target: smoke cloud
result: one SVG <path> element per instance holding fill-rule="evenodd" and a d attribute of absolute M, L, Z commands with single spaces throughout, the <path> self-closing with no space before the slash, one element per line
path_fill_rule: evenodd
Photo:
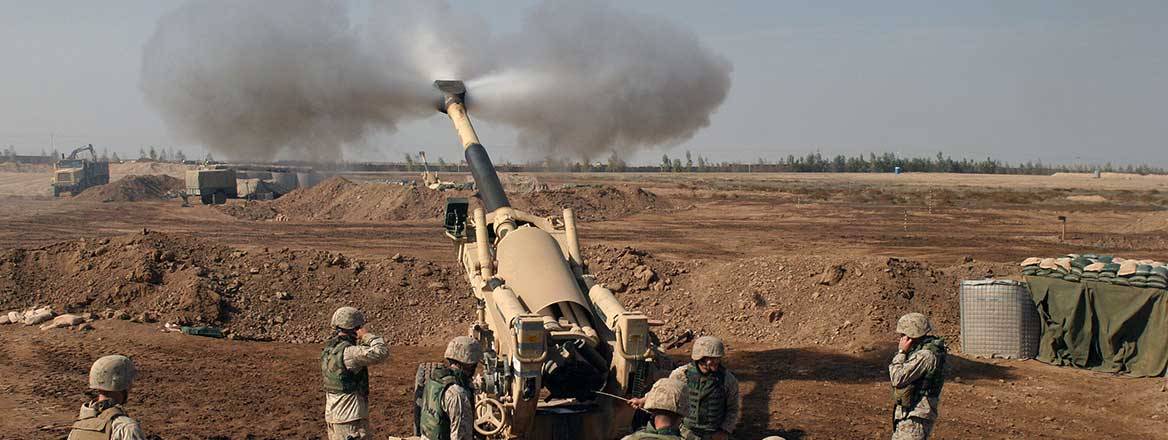
<path fill-rule="evenodd" d="M 463 79 L 468 84 L 468 107 L 473 117 L 515 127 L 522 148 L 544 155 L 593 158 L 614 150 L 622 153 L 685 141 L 709 123 L 709 117 L 724 100 L 730 85 L 730 66 L 724 59 L 703 47 L 694 34 L 655 17 L 622 12 L 607 3 L 545 3 L 532 9 L 516 32 L 494 37 L 482 18 L 459 13 L 439 2 L 372 2 L 363 26 L 352 26 L 345 3 L 308 0 L 190 2 L 163 17 L 144 49 L 140 88 L 174 133 L 209 147 L 215 154 L 236 159 L 269 160 L 278 156 L 316 160 L 338 160 L 345 147 L 358 148 L 369 135 L 393 132 L 402 121 L 436 116 L 437 92 L 431 88 L 434 79 Z"/>

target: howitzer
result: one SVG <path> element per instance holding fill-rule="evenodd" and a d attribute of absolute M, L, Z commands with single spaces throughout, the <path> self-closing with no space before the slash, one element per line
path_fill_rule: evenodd
<path fill-rule="evenodd" d="M 478 140 L 464 104 L 466 89 L 461 81 L 435 81 L 435 85 L 444 95 L 438 109 L 449 116 L 458 134 L 483 207 L 470 210 L 468 199 L 448 198 L 445 221 L 446 234 L 453 242 L 476 301 L 475 321 L 469 333 L 484 346 L 484 358 L 476 380 L 476 432 L 491 439 L 579 439 L 596 440 L 617 438 L 631 430 L 635 409 L 617 399 L 598 397 L 596 390 L 622 397 L 642 396 L 660 374 L 657 365 L 662 358 L 646 315 L 625 309 L 610 290 L 598 282 L 585 265 L 578 240 L 574 212 L 565 208 L 562 218 L 540 217 L 512 208 L 485 149 Z"/>

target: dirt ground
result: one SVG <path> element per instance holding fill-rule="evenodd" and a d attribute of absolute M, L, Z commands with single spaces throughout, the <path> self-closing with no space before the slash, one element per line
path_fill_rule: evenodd
<path fill-rule="evenodd" d="M 771 434 L 810 439 L 862 439 L 887 437 L 889 418 L 886 372 L 895 317 L 911 309 L 929 313 L 952 347 L 959 347 L 955 284 L 962 279 L 1016 274 L 1021 258 L 1085 251 L 1164 260 L 1168 250 L 1168 178 L 1115 175 L 1094 179 L 1080 175 L 1041 176 L 786 174 L 545 174 L 537 177 L 557 192 L 529 198 L 550 203 L 609 189 L 555 189 L 566 183 L 620 188 L 625 194 L 652 194 L 653 203 L 631 211 L 608 203 L 582 204 L 583 209 L 615 210 L 580 225 L 588 266 L 627 304 L 667 323 L 658 329 L 663 338 L 689 332 L 723 335 L 731 345 L 730 365 L 742 382 L 746 415 L 738 438 L 749 439 Z M 128 406 L 149 433 L 165 438 L 317 438 L 323 433 L 317 365 L 325 315 L 341 303 L 356 303 L 374 312 L 372 328 L 388 336 L 393 347 L 390 365 L 373 369 L 373 422 L 381 434 L 406 434 L 414 365 L 438 357 L 443 338 L 465 331 L 471 311 L 437 215 L 350 215 L 292 218 L 234 216 L 219 207 L 181 207 L 179 201 L 105 202 L 47 197 L 48 172 L 0 170 L 0 310 L 49 305 L 58 311 L 103 313 L 107 308 L 170 321 L 220 325 L 239 339 L 216 340 L 159 332 L 160 324 L 102 318 L 88 331 L 0 325 L 0 414 L 0 438 L 61 438 L 82 400 L 87 365 L 102 354 L 117 352 L 133 356 L 143 373 Z M 1048 366 L 1039 362 L 978 359 L 955 355 L 935 438 L 1168 438 L 1168 392 L 1164 378 L 1135 379 Z M 126 164 L 113 166 L 114 179 L 127 175 L 181 175 L 181 170 Z M 360 186 L 401 176 L 356 174 L 344 176 Z M 1068 217 L 1066 241 L 1060 240 L 1058 216 Z M 841 278 L 826 285 L 819 280 L 839 267 Z M 370 209 L 404 209 L 374 203 Z"/>

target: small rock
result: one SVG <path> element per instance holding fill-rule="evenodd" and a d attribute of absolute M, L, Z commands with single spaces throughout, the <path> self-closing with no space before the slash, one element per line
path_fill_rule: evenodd
<path fill-rule="evenodd" d="M 292 298 L 291 294 L 285 291 L 279 291 L 275 293 L 275 298 L 281 300 L 288 300 L 292 299 Z"/>
<path fill-rule="evenodd" d="M 128 320 L 132 317 L 131 316 L 128 312 L 120 310 L 116 310 L 111 318 L 115 319 L 124 320 Z"/>
<path fill-rule="evenodd" d="M 405 259 L 404 258 L 400 253 L 396 253 L 389 259 L 394 262 L 401 262 Z"/>
<path fill-rule="evenodd" d="M 767 315 L 768 321 L 772 323 L 776 322 L 782 319 L 784 312 L 778 309 L 774 309 L 769 311 Z"/>
<path fill-rule="evenodd" d="M 626 287 L 625 283 L 621 282 L 617 281 L 619 282 L 614 282 L 608 285 L 607 287 L 614 292 L 623 292 L 626 288 Z"/>
<path fill-rule="evenodd" d="M 260 273 L 260 269 L 258 268 L 253 267 L 249 269 L 249 273 L 253 274 L 257 274 Z"/>
<path fill-rule="evenodd" d="M 437 281 L 433 282 L 431 282 L 427 284 L 427 288 L 433 290 L 446 290 L 446 286 L 443 282 Z"/>
<path fill-rule="evenodd" d="M 94 328 L 91 323 L 86 322 L 81 324 L 76 327 L 77 330 L 82 331 L 90 331 L 94 330 Z"/>
<path fill-rule="evenodd" d="M 969 255 L 966 255 L 962 257 L 961 263 L 970 263 L 974 262 L 974 258 L 973 257 Z"/>

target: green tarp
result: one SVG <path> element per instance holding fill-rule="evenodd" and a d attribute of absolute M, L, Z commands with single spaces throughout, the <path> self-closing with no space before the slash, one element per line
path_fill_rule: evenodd
<path fill-rule="evenodd" d="M 1028 276 L 1026 280 L 1044 326 L 1037 359 L 1055 365 L 1080 367 L 1103 372 L 1128 374 L 1134 376 L 1164 376 L 1168 362 L 1168 290 L 1130 287 L 1092 281 L 1071 282 L 1052 278 Z"/>

